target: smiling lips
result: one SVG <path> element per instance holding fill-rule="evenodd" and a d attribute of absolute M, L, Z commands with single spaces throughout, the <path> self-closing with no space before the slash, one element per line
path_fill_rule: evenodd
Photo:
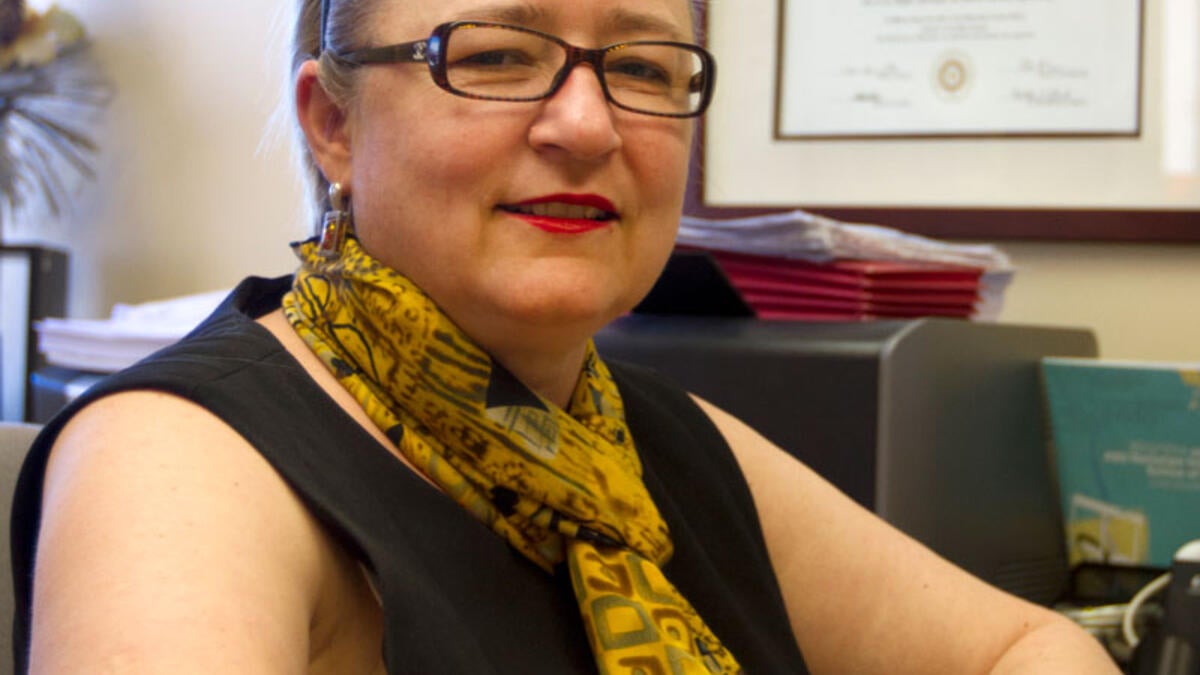
<path fill-rule="evenodd" d="M 609 226 L 617 220 L 616 207 L 607 199 L 601 196 L 592 194 L 556 194 L 537 198 L 514 204 L 500 206 L 500 209 L 544 231 L 555 234 L 580 234 Z"/>

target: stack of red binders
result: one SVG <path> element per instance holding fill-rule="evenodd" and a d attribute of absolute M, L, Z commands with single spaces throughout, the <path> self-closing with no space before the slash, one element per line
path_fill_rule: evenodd
<path fill-rule="evenodd" d="M 719 251 L 707 251 L 735 291 L 759 318 L 772 319 L 847 321 L 928 316 L 967 318 L 974 316 L 981 298 L 980 287 L 983 270 L 976 267 L 943 264 L 843 259 L 820 263 L 802 260 Z"/>
<path fill-rule="evenodd" d="M 664 314 L 701 314 L 818 321 L 856 321 L 933 316 L 995 321 L 1002 307 L 1004 293 L 1014 274 L 1008 255 L 993 245 L 944 242 L 878 225 L 847 223 L 802 210 L 727 219 L 711 219 L 684 215 L 680 222 L 676 251 L 654 289 L 635 311 Z"/>

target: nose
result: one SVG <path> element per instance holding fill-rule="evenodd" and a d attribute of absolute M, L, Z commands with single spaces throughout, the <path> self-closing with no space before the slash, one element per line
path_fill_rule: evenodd
<path fill-rule="evenodd" d="M 537 118 L 529 130 L 529 143 L 539 150 L 562 152 L 574 158 L 591 161 L 603 158 L 621 147 L 622 139 L 616 127 L 613 107 L 609 103 L 593 67 L 586 63 L 575 66 L 555 94 L 544 101 Z"/>

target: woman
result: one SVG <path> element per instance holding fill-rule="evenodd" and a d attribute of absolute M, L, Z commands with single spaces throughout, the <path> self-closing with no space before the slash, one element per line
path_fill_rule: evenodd
<path fill-rule="evenodd" d="M 736 673 L 829 672 L 1116 672 L 1094 641 L 1059 617 L 988 588 L 885 525 L 740 422 L 639 369 L 599 361 L 589 336 L 645 295 L 669 253 L 682 203 L 693 124 L 711 92 L 714 68 L 695 40 L 687 0 L 412 0 L 408 2 L 304 1 L 297 25 L 295 109 L 327 212 L 322 236 L 297 248 L 303 263 L 294 280 L 248 280 L 191 338 L 100 386 L 49 427 L 28 462 L 14 516 L 17 596 L 33 610 L 18 617 L 34 672 L 485 672 Z"/>

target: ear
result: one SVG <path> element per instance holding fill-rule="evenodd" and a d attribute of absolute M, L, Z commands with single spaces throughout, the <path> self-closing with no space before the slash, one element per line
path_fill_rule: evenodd
<path fill-rule="evenodd" d="M 319 81 L 317 61 L 309 60 L 301 65 L 295 80 L 295 101 L 297 117 L 314 160 L 327 181 L 349 184 L 351 151 L 350 134 L 346 112 L 336 105 Z"/>

